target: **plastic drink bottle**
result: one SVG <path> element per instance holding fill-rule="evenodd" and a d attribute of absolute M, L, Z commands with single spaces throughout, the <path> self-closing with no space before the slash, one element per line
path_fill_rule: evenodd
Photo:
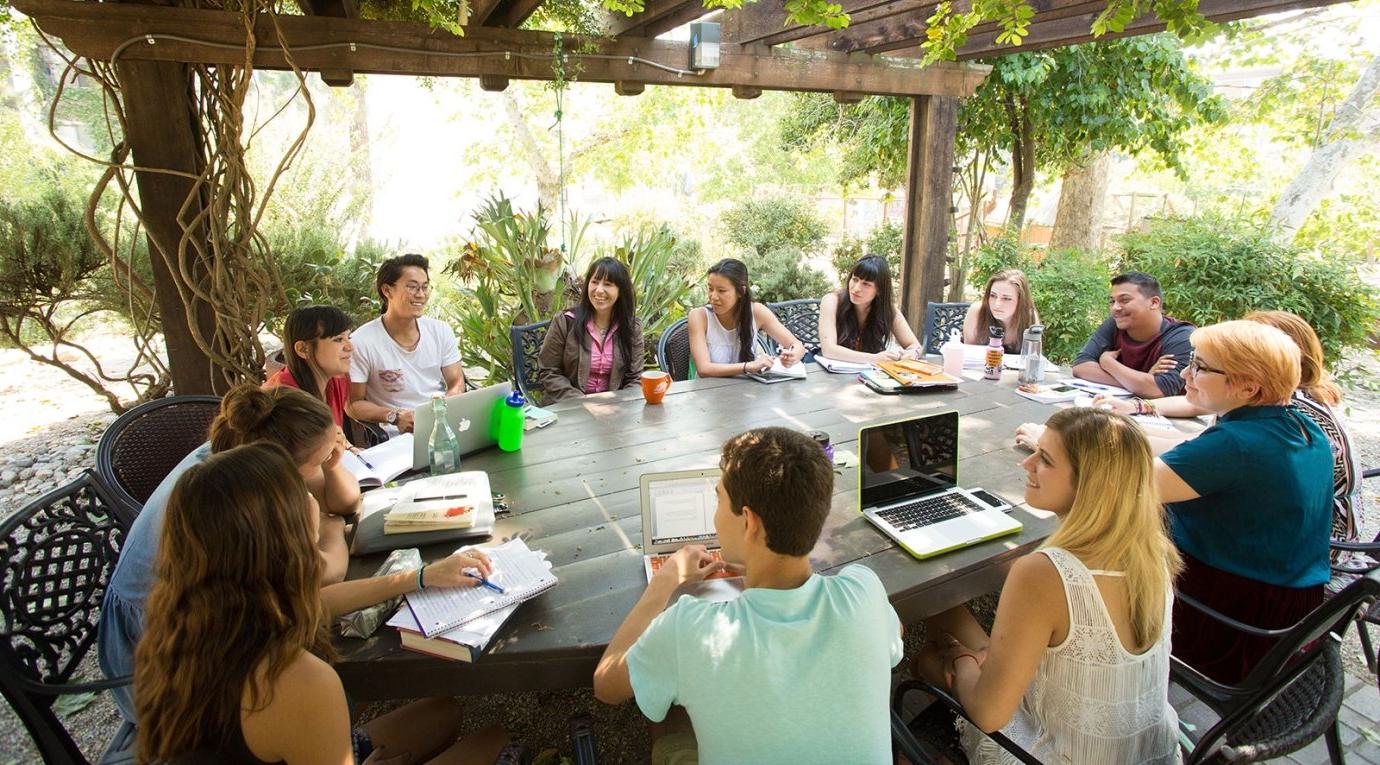
<path fill-rule="evenodd" d="M 520 450 L 524 428 L 524 410 L 526 402 L 520 390 L 514 389 L 510 395 L 506 398 L 499 412 L 499 424 L 498 445 L 503 451 L 512 452 Z"/>
<path fill-rule="evenodd" d="M 1044 359 L 1042 353 L 1042 340 L 1043 326 L 1036 324 L 1026 329 L 1023 335 L 1021 352 L 1022 368 L 1018 381 L 1021 385 L 1044 382 Z"/>
<path fill-rule="evenodd" d="M 1004 330 L 999 326 L 993 325 L 989 330 L 989 342 L 984 361 L 984 378 L 990 380 L 999 380 L 1001 375 L 1004 352 L 1003 344 Z"/>
<path fill-rule="evenodd" d="M 943 362 L 943 370 L 946 374 L 957 377 L 961 376 L 964 362 L 964 351 L 959 331 L 954 329 L 947 341 L 941 346 L 940 351 Z"/>
<path fill-rule="evenodd" d="M 447 409 L 443 395 L 438 393 L 433 396 L 432 407 L 435 423 L 431 439 L 429 453 L 429 466 L 431 475 L 441 475 L 458 471 L 460 466 L 459 446 L 457 437 L 447 420 Z"/>

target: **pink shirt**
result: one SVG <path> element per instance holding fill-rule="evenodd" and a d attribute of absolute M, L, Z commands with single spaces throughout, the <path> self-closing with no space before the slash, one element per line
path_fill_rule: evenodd
<path fill-rule="evenodd" d="M 613 354 L 617 328 L 615 323 L 601 338 L 591 316 L 585 326 L 591 340 L 590 353 L 590 371 L 583 390 L 587 394 L 609 391 L 609 380 L 613 362 Z"/>

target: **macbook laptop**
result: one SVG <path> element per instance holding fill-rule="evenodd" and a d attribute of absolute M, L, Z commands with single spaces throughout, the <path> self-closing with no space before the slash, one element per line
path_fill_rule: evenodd
<path fill-rule="evenodd" d="M 498 443 L 496 435 L 492 430 L 491 422 L 499 402 L 508 397 L 513 389 L 510 381 L 462 393 L 446 399 L 447 420 L 456 434 L 462 456 Z M 413 469 L 425 469 L 429 467 L 429 446 L 435 422 L 430 402 L 414 410 Z"/>
<path fill-rule="evenodd" d="M 720 473 L 718 468 L 645 474 L 640 477 L 640 499 L 645 573 L 648 581 L 666 560 L 684 545 L 691 544 L 705 545 L 715 558 L 719 558 L 718 542 L 713 520 L 717 506 L 716 484 Z"/>
<path fill-rule="evenodd" d="M 1022 524 L 1004 513 L 1012 506 L 982 489 L 965 489 L 958 487 L 958 412 L 951 411 L 865 427 L 859 432 L 859 490 L 862 511 L 866 518 L 915 557 L 927 558 L 1021 530 Z"/>

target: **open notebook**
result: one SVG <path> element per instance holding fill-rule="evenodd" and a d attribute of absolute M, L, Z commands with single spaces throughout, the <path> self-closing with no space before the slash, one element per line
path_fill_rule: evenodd
<path fill-rule="evenodd" d="M 406 598 L 423 635 L 428 638 L 466 624 L 495 611 L 526 601 L 554 587 L 558 582 L 550 570 L 550 563 L 541 555 L 530 550 L 522 539 L 517 538 L 494 547 L 482 548 L 493 562 L 494 572 L 488 580 L 503 589 L 502 593 L 486 587 L 448 588 L 428 588 L 407 594 Z"/>

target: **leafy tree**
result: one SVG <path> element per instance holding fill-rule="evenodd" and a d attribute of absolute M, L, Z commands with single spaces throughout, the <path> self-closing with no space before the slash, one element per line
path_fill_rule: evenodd
<path fill-rule="evenodd" d="M 960 109 L 956 151 L 959 156 L 996 152 L 1009 155 L 1013 177 L 1010 220 L 1015 225 L 1022 221 L 1037 169 L 1061 170 L 1099 151 L 1115 149 L 1135 154 L 1150 150 L 1169 168 L 1181 173 L 1185 131 L 1198 124 L 1223 119 L 1223 104 L 1211 91 L 1211 83 L 1193 71 L 1174 36 L 1160 34 L 1007 56 L 990 61 L 994 70 Z M 858 105 L 829 107 L 827 97 L 799 96 L 795 112 L 782 124 L 785 143 L 837 140 L 844 152 L 842 182 L 854 183 L 877 171 L 879 184 L 892 187 L 904 178 L 909 104 L 905 99 L 871 97 Z"/>
<path fill-rule="evenodd" d="M 826 225 L 802 200 L 782 198 L 769 198 L 760 200 L 747 200 L 727 212 L 722 219 L 728 240 L 731 244 L 760 256 L 785 248 L 791 248 L 811 255 L 820 247 L 828 230 Z"/>

